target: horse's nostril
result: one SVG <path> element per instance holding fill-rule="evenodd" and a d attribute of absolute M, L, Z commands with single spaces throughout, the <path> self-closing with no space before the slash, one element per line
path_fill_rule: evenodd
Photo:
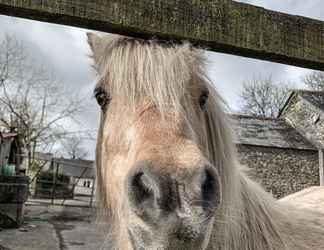
<path fill-rule="evenodd" d="M 132 178 L 130 187 L 131 189 L 132 197 L 135 203 L 138 205 L 142 203 L 148 199 L 152 196 L 153 196 L 153 191 L 147 178 L 147 176 L 145 176 L 143 172 L 139 172 L 141 173 L 138 173 Z"/>
<path fill-rule="evenodd" d="M 219 205 L 220 201 L 220 189 L 219 182 L 217 176 L 212 170 L 207 168 L 204 172 L 202 184 L 201 188 L 201 192 L 203 203 L 203 207 L 204 209 L 213 208 Z"/>
<path fill-rule="evenodd" d="M 130 200 L 132 210 L 145 221 L 155 221 L 159 215 L 157 207 L 157 195 L 159 194 L 159 190 L 157 182 L 153 172 L 145 164 L 141 163 L 140 171 L 139 171 L 134 175 L 130 177 L 129 182 L 128 188 L 129 202 Z"/>

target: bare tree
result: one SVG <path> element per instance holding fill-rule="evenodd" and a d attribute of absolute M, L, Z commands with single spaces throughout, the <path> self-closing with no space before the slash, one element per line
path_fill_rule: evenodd
<path fill-rule="evenodd" d="M 324 72 L 317 71 L 313 71 L 312 73 L 306 75 L 303 79 L 303 81 L 307 88 L 312 89 L 310 90 L 320 91 L 324 91 Z"/>
<path fill-rule="evenodd" d="M 87 151 L 82 145 L 82 144 L 84 140 L 85 139 L 78 135 L 72 135 L 72 136 L 64 138 L 62 145 L 63 155 L 67 156 L 68 158 L 75 159 L 84 159 L 88 156 L 88 152 Z"/>
<path fill-rule="evenodd" d="M 29 55 L 27 50 L 22 43 L 12 36 L 6 35 L 4 40 L 0 45 L 0 122 L 11 130 L 15 131 L 19 134 L 22 141 L 24 150 L 27 155 L 28 163 L 28 169 L 32 164 L 33 158 L 35 151 L 41 149 L 48 152 L 55 143 L 57 139 L 65 135 L 66 129 L 61 125 L 65 122 L 71 122 L 75 115 L 81 110 L 80 99 L 67 92 L 61 81 L 58 81 L 52 72 L 41 64 L 36 61 Z"/>
<path fill-rule="evenodd" d="M 254 78 L 250 80 L 243 83 L 243 89 L 240 95 L 241 105 L 241 111 L 244 113 L 264 117 L 276 117 L 284 103 L 289 93 L 292 88 L 291 84 L 281 83 L 275 84 L 273 81 L 271 75 L 267 78 Z"/>

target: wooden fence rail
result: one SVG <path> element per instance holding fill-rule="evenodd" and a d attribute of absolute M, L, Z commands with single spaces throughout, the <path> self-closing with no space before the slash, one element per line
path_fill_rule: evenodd
<path fill-rule="evenodd" d="M 93 0 L 86 1 L 81 0 L 0 0 L 0 14 L 15 16 L 49 22 L 75 26 L 108 32 L 117 33 L 146 38 L 157 37 L 162 39 L 183 40 L 188 40 L 195 44 L 215 51 L 310 68 L 324 71 L 324 22 L 303 17 L 285 14 L 250 5 L 228 0 L 215 0 L 211 1 L 201 0 Z"/>

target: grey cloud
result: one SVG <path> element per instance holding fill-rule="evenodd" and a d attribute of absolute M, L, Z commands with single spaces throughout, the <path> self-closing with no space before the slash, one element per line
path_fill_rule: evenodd
<path fill-rule="evenodd" d="M 208 70 L 209 76 L 218 90 L 229 104 L 233 111 L 237 111 L 240 106 L 239 94 L 242 88 L 242 83 L 255 77 L 258 78 L 263 78 L 271 75 L 273 80 L 277 83 L 287 82 L 291 83 L 298 88 L 302 88 L 303 86 L 301 79 L 302 76 L 311 71 L 309 70 L 291 66 L 275 63 L 252 59 L 212 52 L 207 52 L 208 58 L 209 59 Z"/>
<path fill-rule="evenodd" d="M 87 102 L 86 110 L 77 118 L 79 124 L 68 124 L 65 126 L 74 128 L 78 125 L 80 130 L 96 130 L 98 123 L 98 116 L 99 112 L 96 104 L 92 96 L 92 91 L 94 84 L 94 73 L 90 65 L 90 60 L 88 57 L 90 51 L 87 44 L 85 30 L 64 26 L 38 22 L 5 16 L 0 16 L 0 38 L 1 40 L 5 33 L 16 36 L 18 40 L 23 42 L 36 65 L 41 64 L 46 65 L 51 68 L 57 79 L 62 80 L 67 89 L 67 98 L 77 94 L 83 97 L 84 101 Z M 95 142 L 85 142 L 93 158 L 94 152 Z"/>

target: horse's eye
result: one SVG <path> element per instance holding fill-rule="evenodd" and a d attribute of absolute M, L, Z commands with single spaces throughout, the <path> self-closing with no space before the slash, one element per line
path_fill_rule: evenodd
<path fill-rule="evenodd" d="M 99 88 L 94 91 L 94 95 L 97 101 L 97 102 L 102 109 L 106 109 L 104 108 L 110 103 L 111 99 L 111 98 L 107 92 L 104 89 L 100 88 Z"/>
<path fill-rule="evenodd" d="M 204 110 L 206 109 L 206 106 L 209 95 L 209 92 L 206 90 L 202 92 L 199 98 L 199 104 L 201 109 Z"/>

